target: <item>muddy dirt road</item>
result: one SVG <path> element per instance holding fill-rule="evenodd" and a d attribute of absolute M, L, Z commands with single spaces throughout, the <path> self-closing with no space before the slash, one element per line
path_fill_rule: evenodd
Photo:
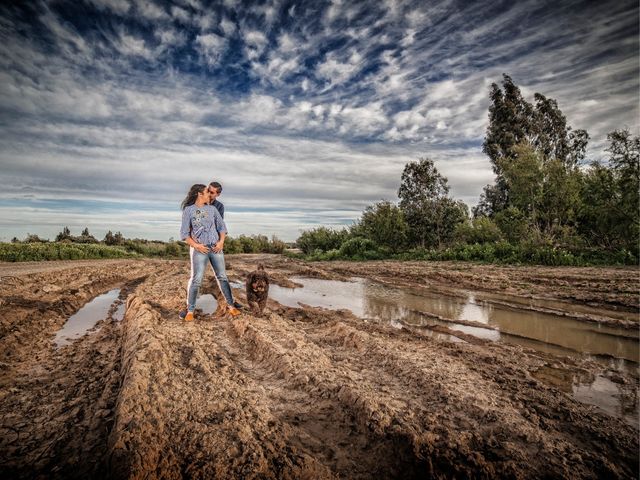
<path fill-rule="evenodd" d="M 234 319 L 197 315 L 194 323 L 179 322 L 176 314 L 185 302 L 188 266 L 184 261 L 106 261 L 0 265 L 0 477 L 5 478 L 309 478 L 638 478 L 638 429 L 574 397 L 553 383 L 564 365 L 592 376 L 603 365 L 585 358 L 566 358 L 524 347 L 486 340 L 440 325 L 430 329 L 394 326 L 386 322 L 365 321 L 349 311 L 286 305 L 270 300 L 262 319 L 246 313 Z M 274 285 L 291 288 L 299 277 L 341 281 L 356 276 L 420 291 L 437 291 L 456 296 L 459 288 L 472 289 L 491 301 L 517 309 L 562 313 L 580 321 L 638 332 L 638 269 L 571 269 L 492 267 L 468 264 L 411 262 L 305 263 L 278 256 L 228 256 L 229 278 L 241 281 L 258 262 L 264 263 Z M 57 349 L 52 340 L 68 318 L 97 295 L 119 287 L 128 307 L 121 323 L 111 313 L 86 336 Z M 637 397 L 637 368 L 612 373 L 607 377 Z M 236 288 L 233 292 L 242 303 L 245 294 Z"/>

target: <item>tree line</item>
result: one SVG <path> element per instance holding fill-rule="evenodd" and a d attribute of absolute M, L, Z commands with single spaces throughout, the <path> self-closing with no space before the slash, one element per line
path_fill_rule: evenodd
<path fill-rule="evenodd" d="M 393 256 L 401 258 L 468 259 L 549 264 L 626 263 L 637 264 L 640 253 L 640 138 L 623 129 L 608 133 L 607 162 L 584 163 L 589 136 L 586 130 L 572 129 L 555 100 L 536 92 L 533 103 L 528 102 L 508 75 L 504 75 L 502 86 L 491 84 L 489 122 L 483 144 L 483 152 L 489 157 L 495 176 L 495 183 L 485 186 L 478 203 L 470 212 L 464 203 L 451 197 L 447 178 L 440 174 L 430 158 L 422 158 L 406 165 L 401 176 L 397 202 L 382 201 L 367 207 L 357 222 L 347 228 L 336 230 L 323 227 L 303 232 L 296 243 L 304 253 L 320 259 L 343 258 L 382 258 Z"/>
<path fill-rule="evenodd" d="M 171 239 L 167 242 L 137 238 L 127 238 L 120 232 L 108 231 L 101 241 L 90 233 L 86 226 L 79 235 L 73 235 L 69 227 L 65 226 L 56 236 L 53 243 L 34 234 L 28 234 L 22 241 L 15 236 L 11 242 L 14 247 L 5 246 L 0 251 L 0 260 L 9 261 L 94 258 L 118 258 L 129 255 L 136 255 L 149 257 L 188 258 L 189 248 L 186 243 Z M 288 246 L 285 242 L 274 236 L 270 238 L 264 235 L 241 235 L 237 237 L 226 237 L 224 251 L 229 254 L 240 253 L 283 253 Z M 106 248 L 89 248 L 90 245 Z"/>

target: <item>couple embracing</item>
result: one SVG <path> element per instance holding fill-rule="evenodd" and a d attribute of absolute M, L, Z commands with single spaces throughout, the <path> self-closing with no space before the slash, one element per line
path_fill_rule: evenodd
<path fill-rule="evenodd" d="M 234 301 L 228 279 L 226 275 L 223 248 L 227 230 L 223 219 L 224 205 L 216 199 L 222 192 L 221 184 L 212 181 L 209 185 L 196 184 L 191 187 L 181 206 L 183 211 L 180 233 L 180 238 L 190 246 L 190 255 L 191 273 L 187 288 L 187 309 L 180 312 L 179 317 L 186 321 L 192 321 L 199 289 L 208 263 L 212 265 L 217 283 L 227 303 L 226 309 L 229 314 L 233 316 L 241 315 Z"/>

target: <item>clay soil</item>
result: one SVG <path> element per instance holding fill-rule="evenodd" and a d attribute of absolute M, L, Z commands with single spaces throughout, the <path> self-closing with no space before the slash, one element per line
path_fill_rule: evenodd
<path fill-rule="evenodd" d="M 289 308 L 270 300 L 262 318 L 245 312 L 235 319 L 198 314 L 194 323 L 179 322 L 177 313 L 184 305 L 189 268 L 185 261 L 114 261 L 0 264 L 0 478 L 114 478 L 289 479 L 362 478 L 638 478 L 638 429 L 578 401 L 543 379 L 542 372 L 567 361 L 520 347 L 470 338 L 459 344 L 436 339 L 416 330 L 363 321 L 345 310 L 333 311 L 311 307 Z M 239 281 L 261 261 L 276 284 L 292 286 L 292 276 L 338 279 L 358 276 L 419 291 L 426 288 L 453 295 L 459 288 L 472 289 L 492 299 L 525 308 L 550 308 L 580 319 L 637 329 L 639 269 L 500 267 L 465 263 L 395 262 L 350 262 L 306 263 L 280 256 L 227 256 L 229 277 Z M 120 287 L 128 305 L 123 322 L 105 319 L 91 333 L 60 349 L 51 340 L 69 317 L 98 294 Z M 637 391 L 637 379 L 622 373 L 617 380 Z M 574 367 L 589 372 L 596 368 L 591 362 L 574 360 Z M 536 298 L 554 302 L 542 307 L 535 305 Z M 245 294 L 239 289 L 233 292 L 242 303 Z"/>

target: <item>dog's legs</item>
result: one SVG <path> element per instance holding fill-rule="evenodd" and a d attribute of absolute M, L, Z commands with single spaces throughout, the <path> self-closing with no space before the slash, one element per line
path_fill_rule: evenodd
<path fill-rule="evenodd" d="M 258 305 L 259 315 L 262 316 L 267 302 L 267 298 L 266 298 L 259 300 Z"/>

